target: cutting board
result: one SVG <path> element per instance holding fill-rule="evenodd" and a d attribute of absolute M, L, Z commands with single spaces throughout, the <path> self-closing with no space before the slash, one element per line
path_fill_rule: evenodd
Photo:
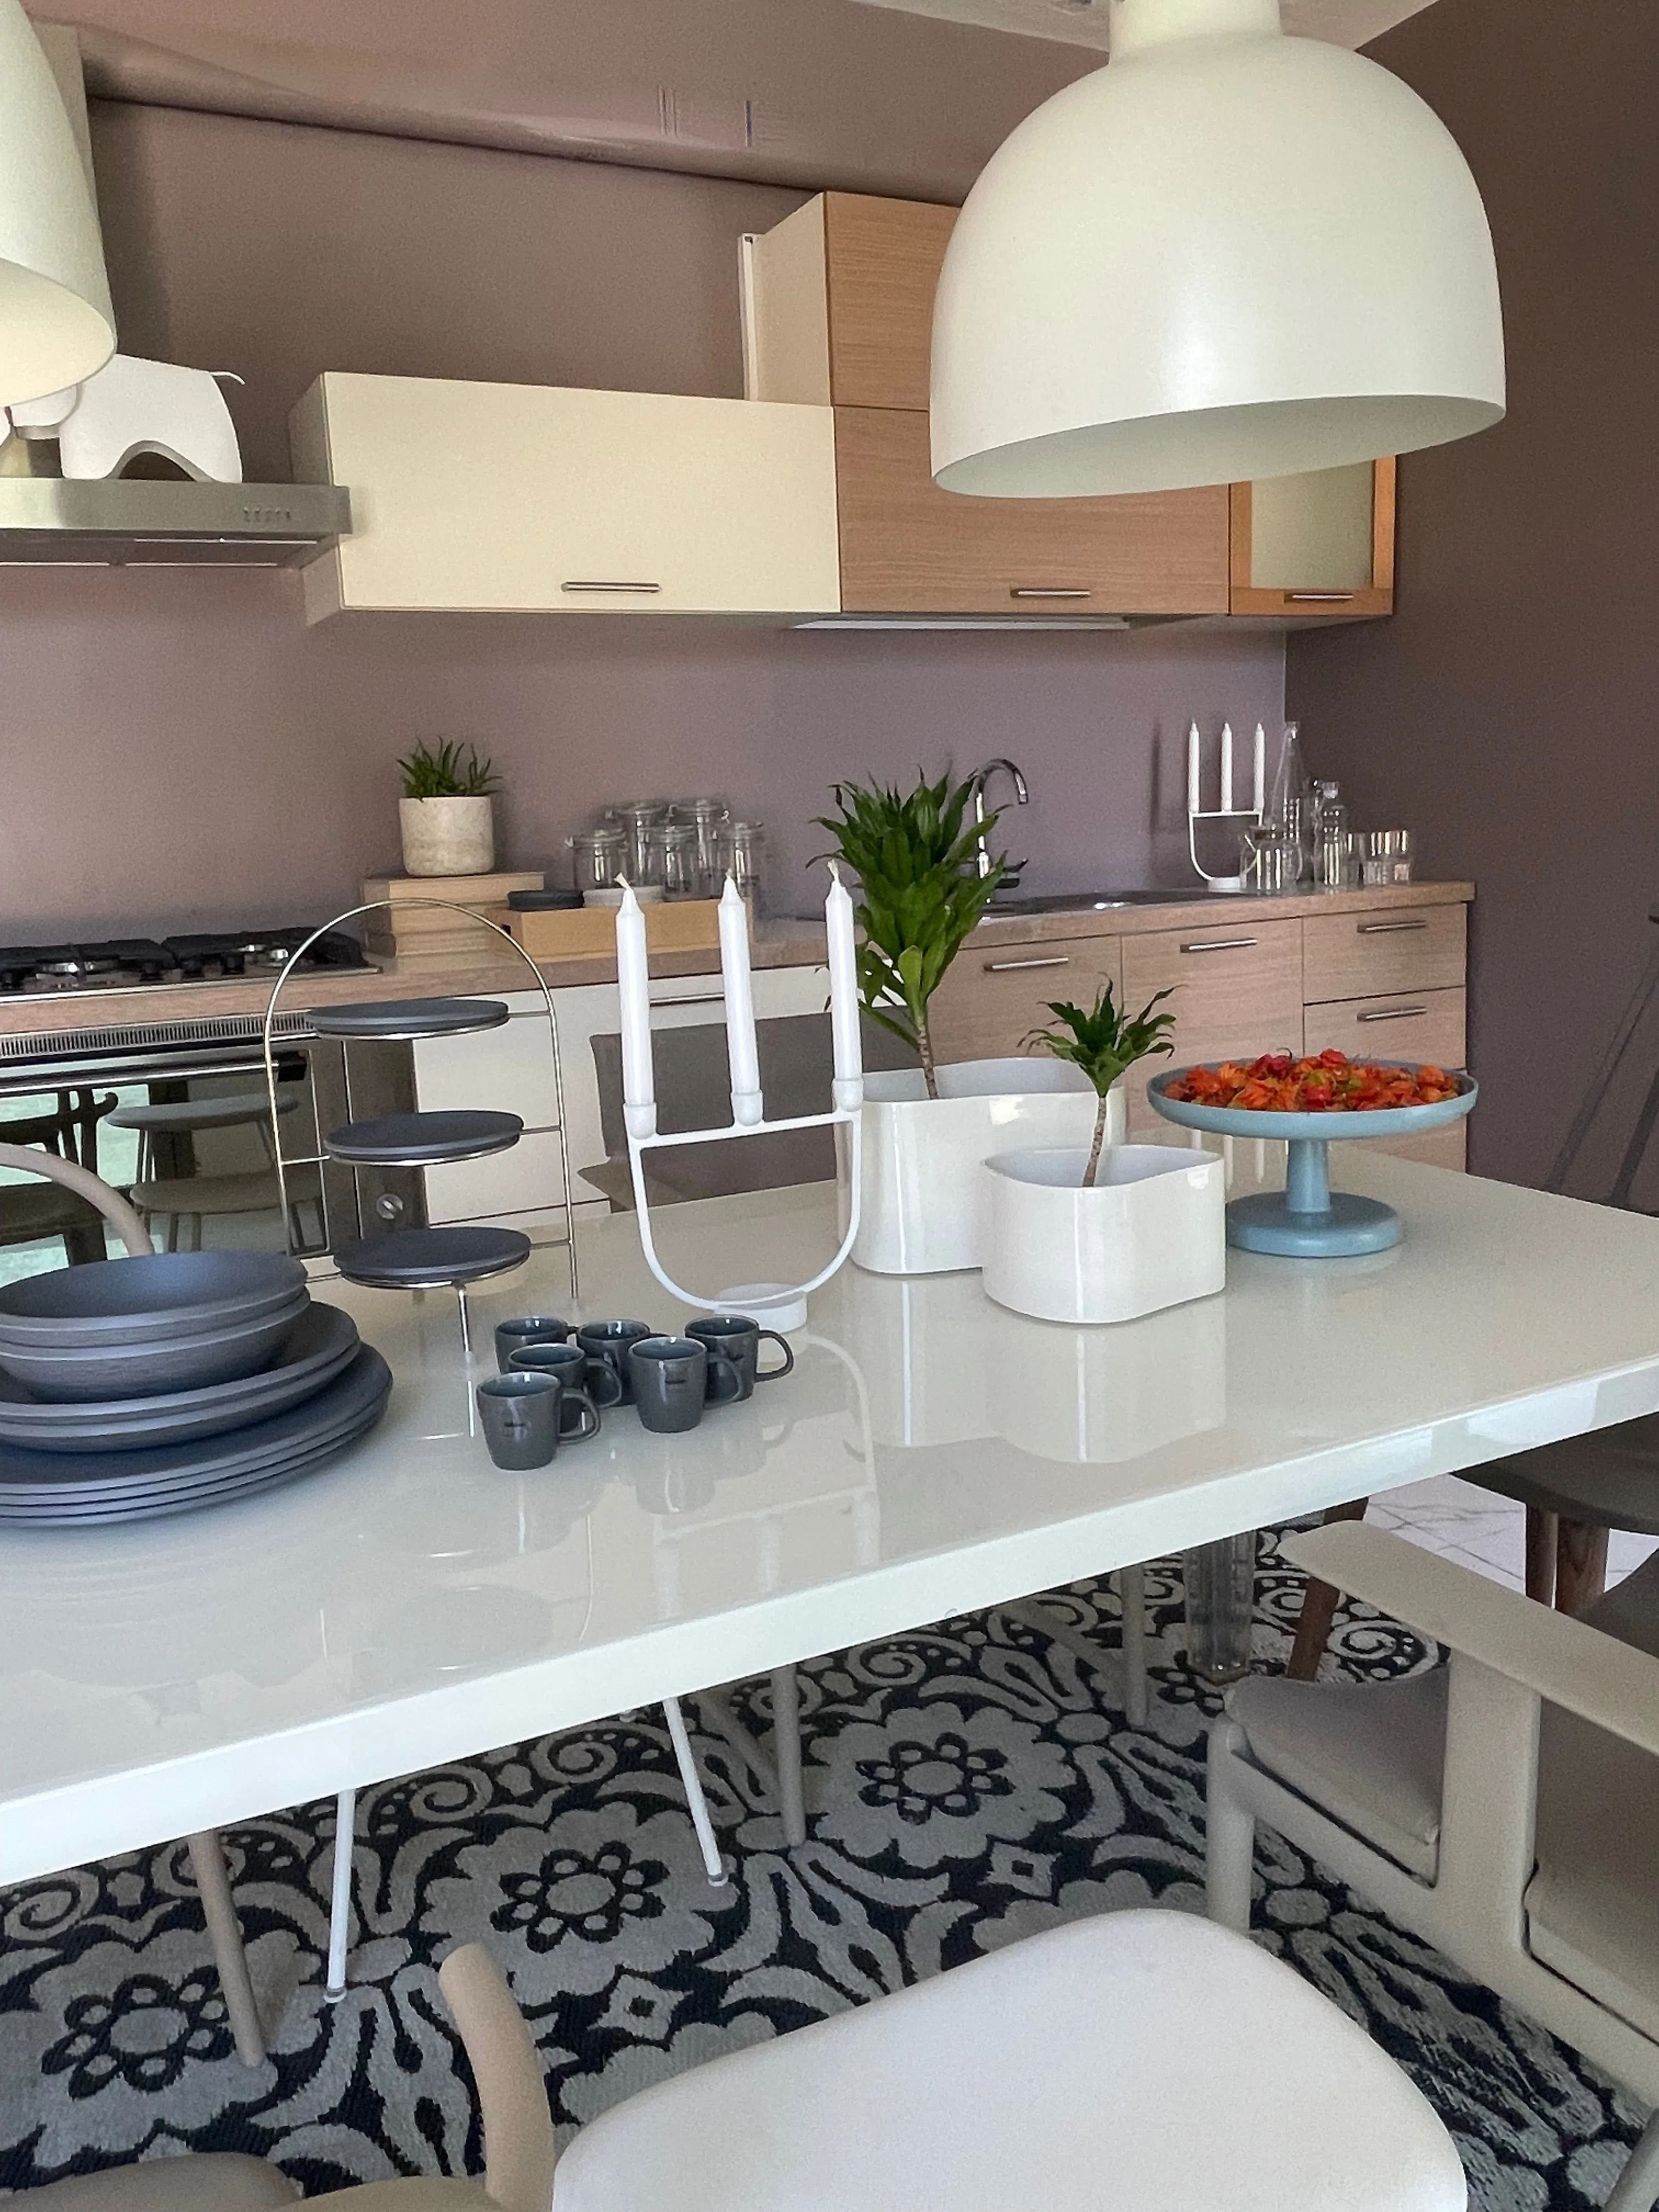
<path fill-rule="evenodd" d="M 373 955 L 424 957 L 450 952 L 489 954 L 490 939 L 461 915 L 441 907 L 410 904 L 371 913 L 366 917 L 367 948 Z M 445 878 L 384 877 L 364 880 L 361 895 L 365 904 L 378 901 L 441 900 L 504 926 L 507 919 L 507 898 L 511 891 L 544 889 L 544 873 L 537 870 Z"/>

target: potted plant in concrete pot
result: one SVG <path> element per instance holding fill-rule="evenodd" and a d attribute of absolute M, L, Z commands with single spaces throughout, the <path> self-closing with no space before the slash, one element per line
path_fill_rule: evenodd
<path fill-rule="evenodd" d="M 1000 1150 L 981 1164 L 984 1286 L 988 1295 L 1011 1310 L 1043 1320 L 1075 1323 L 1120 1322 L 1218 1291 L 1225 1285 L 1224 1170 L 1220 1157 L 1165 1145 L 1107 1143 L 1116 1086 L 1131 1066 L 1146 1057 L 1169 1053 L 1173 1017 L 1155 1011 L 1168 992 L 1158 994 L 1133 1018 L 1123 1014 L 1107 983 L 1091 1008 L 1049 1001 L 1054 1024 L 1030 1039 L 1084 1074 L 1098 1102 L 1090 1144 Z"/>
<path fill-rule="evenodd" d="M 929 1021 L 930 1002 L 951 963 L 984 915 L 1005 873 L 1000 858 L 980 872 L 981 825 L 972 817 L 970 781 L 952 786 L 948 776 L 903 793 L 891 787 L 836 785 L 837 813 L 819 822 L 835 838 L 839 856 L 859 880 L 860 992 L 869 1017 L 909 1045 L 918 1055 L 916 1069 L 868 1073 L 865 1082 L 860 1231 L 851 1255 L 857 1264 L 879 1273 L 931 1273 L 979 1266 L 978 1163 L 1009 1144 L 1087 1143 L 1094 1099 L 1086 1076 L 1064 1063 L 1016 1058 L 939 1065 Z"/>
<path fill-rule="evenodd" d="M 409 876 L 433 878 L 487 874 L 494 866 L 493 794 L 499 784 L 491 763 L 470 744 L 464 754 L 458 744 L 446 739 L 434 748 L 422 743 L 398 762 L 404 782 L 398 811 L 404 866 Z"/>

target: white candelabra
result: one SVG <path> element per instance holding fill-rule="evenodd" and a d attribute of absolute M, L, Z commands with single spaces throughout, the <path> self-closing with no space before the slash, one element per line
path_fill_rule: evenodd
<path fill-rule="evenodd" d="M 1189 727 L 1188 744 L 1188 811 L 1189 852 L 1193 866 L 1212 892 L 1243 893 L 1249 886 L 1248 871 L 1237 870 L 1222 874 L 1212 874 L 1198 858 L 1198 826 L 1200 823 L 1227 823 L 1241 838 L 1244 829 L 1261 823 L 1265 809 L 1265 729 L 1259 722 L 1255 733 L 1253 761 L 1253 804 L 1248 809 L 1234 806 L 1234 739 L 1230 722 L 1223 725 L 1220 751 L 1220 802 L 1218 809 L 1205 810 L 1201 804 L 1201 737 L 1195 721 Z"/>
<path fill-rule="evenodd" d="M 804 1326 L 805 1297 L 832 1277 L 850 1255 L 860 1221 L 863 1079 L 853 903 L 834 863 L 825 908 L 833 1056 L 832 1110 L 771 1121 L 765 1118 L 752 995 L 747 908 L 730 872 L 719 905 L 719 935 L 732 1107 L 730 1126 L 659 1134 L 651 1030 L 646 920 L 632 886 L 623 878 L 616 932 L 622 1039 L 623 1115 L 642 1250 L 653 1276 L 670 1294 L 695 1307 L 718 1309 L 731 1295 L 728 1290 L 706 1296 L 684 1288 L 666 1273 L 657 1256 L 644 1169 L 644 1154 L 659 1147 L 726 1141 L 760 1133 L 845 1125 L 849 1132 L 850 1215 L 842 1244 L 828 1264 L 805 1284 L 747 1285 L 744 1307 L 781 1326 Z"/>

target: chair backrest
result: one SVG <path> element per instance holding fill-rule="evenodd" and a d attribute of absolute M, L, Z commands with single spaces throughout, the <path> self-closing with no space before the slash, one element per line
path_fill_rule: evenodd
<path fill-rule="evenodd" d="M 472 2069 L 482 2114 L 486 2164 L 485 2185 L 490 2198 L 506 2212 L 550 2212 L 556 2148 L 545 2083 L 533 2039 L 499 1969 L 483 1946 L 471 1943 L 448 1954 L 439 1970 L 440 1986 L 454 2017 Z"/>

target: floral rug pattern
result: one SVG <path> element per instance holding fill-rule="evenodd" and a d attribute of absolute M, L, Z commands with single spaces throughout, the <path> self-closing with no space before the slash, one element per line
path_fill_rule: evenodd
<path fill-rule="evenodd" d="M 580 2124 L 653 2081 L 877 1996 L 1075 1916 L 1150 1903 L 1200 1909 L 1204 1729 L 1218 1700 L 1184 1668 L 1179 1564 L 1149 1568 L 1154 1694 L 1150 1727 L 1133 1730 L 1121 1716 L 1115 1587 L 1086 1583 L 1040 1601 L 1102 1652 L 1101 1666 L 1000 1611 L 961 1618 L 823 1657 L 800 1670 L 811 1838 L 788 1852 L 769 1789 L 694 1698 L 684 1706 L 732 1880 L 720 1891 L 707 1884 L 659 1710 L 516 1746 L 363 1792 L 356 1813 L 355 1940 L 346 1999 L 322 2002 L 333 1804 L 306 1806 L 228 1831 L 224 1840 L 271 2054 L 252 2071 L 237 2060 L 182 1842 L 0 1893 L 0 2189 L 189 2148 L 268 2154 L 311 2193 L 388 2174 L 477 2168 L 471 2091 L 435 1983 L 435 1964 L 457 1941 L 482 1940 L 502 1963 L 538 2038 L 561 2126 Z M 1262 1835 L 1255 1934 L 1362 2022 L 1418 2081 L 1457 2138 L 1478 2212 L 1578 2212 L 1601 2203 L 1645 2115 L 1633 2100 L 1281 1842 Z M 1340 1617 L 1333 1647 L 1345 1674 L 1377 1679 L 1435 1662 L 1413 1635 L 1357 1607 Z M 1283 1660 L 1301 1584 L 1261 1540 L 1256 1663 Z M 763 1741 L 770 1721 L 763 1681 L 731 1692 L 738 1717 Z"/>

